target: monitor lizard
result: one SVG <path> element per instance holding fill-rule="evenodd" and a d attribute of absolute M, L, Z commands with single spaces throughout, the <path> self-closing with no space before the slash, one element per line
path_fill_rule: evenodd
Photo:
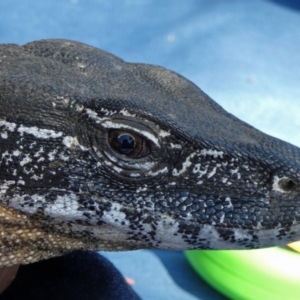
<path fill-rule="evenodd" d="M 109 53 L 81 43 L 67 40 L 50 39 L 32 42 L 22 46 L 14 44 L 1 44 L 0 50 L 0 266 L 30 263 L 69 252 L 75 249 L 104 250 L 124 250 L 144 248 L 159 249 L 250 249 L 284 244 L 300 239 L 300 152 L 297 147 L 261 132 L 227 112 L 194 84 L 180 75 L 159 66 L 127 62 Z"/>

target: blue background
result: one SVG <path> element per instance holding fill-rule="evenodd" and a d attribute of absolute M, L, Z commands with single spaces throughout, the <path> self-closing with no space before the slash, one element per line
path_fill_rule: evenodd
<path fill-rule="evenodd" d="M 54 0 L 50 1 L 30 0 L 0 0 L 0 43 L 15 43 L 22 44 L 34 40 L 48 38 L 63 38 L 81 41 L 106 50 L 128 61 L 150 63 L 164 66 L 180 73 L 194 82 L 226 109 L 240 118 L 265 132 L 300 146 L 300 117 L 300 91 L 299 87 L 300 71 L 300 2 L 279 0 L 275 1 L 259 0 L 162 0 L 116 0 L 112 1 L 98 0 Z M 149 251 L 141 251 L 114 253 L 104 253 L 126 276 L 135 279 L 134 289 L 145 299 L 163 300 L 226 299 L 205 284 L 188 265 L 181 252 Z"/>

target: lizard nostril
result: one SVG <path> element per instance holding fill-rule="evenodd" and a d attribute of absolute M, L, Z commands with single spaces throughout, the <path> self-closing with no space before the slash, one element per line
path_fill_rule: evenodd
<path fill-rule="evenodd" d="M 296 183 L 290 179 L 286 178 L 282 178 L 284 179 L 279 180 L 278 185 L 279 188 L 281 189 L 285 192 L 291 192 L 294 188 L 296 185 Z"/>
<path fill-rule="evenodd" d="M 273 191 L 279 192 L 282 193 L 289 193 L 295 190 L 297 186 L 297 183 L 291 179 L 287 177 L 281 177 L 275 176 L 274 179 L 272 187 Z"/>

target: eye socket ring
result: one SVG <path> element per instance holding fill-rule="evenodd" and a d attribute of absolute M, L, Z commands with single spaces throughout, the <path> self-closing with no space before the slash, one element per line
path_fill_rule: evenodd
<path fill-rule="evenodd" d="M 108 142 L 112 150 L 117 153 L 126 157 L 131 158 L 141 158 L 151 153 L 150 149 L 151 150 L 149 142 L 146 138 L 142 136 L 132 132 L 123 130 L 116 129 L 114 130 L 110 130 L 108 134 Z"/>

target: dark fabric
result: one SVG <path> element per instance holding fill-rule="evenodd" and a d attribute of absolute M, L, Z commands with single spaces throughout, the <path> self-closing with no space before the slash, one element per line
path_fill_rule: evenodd
<path fill-rule="evenodd" d="M 0 300 L 136 300 L 141 299 L 125 281 L 124 277 L 121 274 L 107 259 L 95 252 L 87 251 L 75 251 L 67 255 L 50 259 L 27 265 L 21 266 L 15 279 L 8 289 L 0 296 Z"/>

